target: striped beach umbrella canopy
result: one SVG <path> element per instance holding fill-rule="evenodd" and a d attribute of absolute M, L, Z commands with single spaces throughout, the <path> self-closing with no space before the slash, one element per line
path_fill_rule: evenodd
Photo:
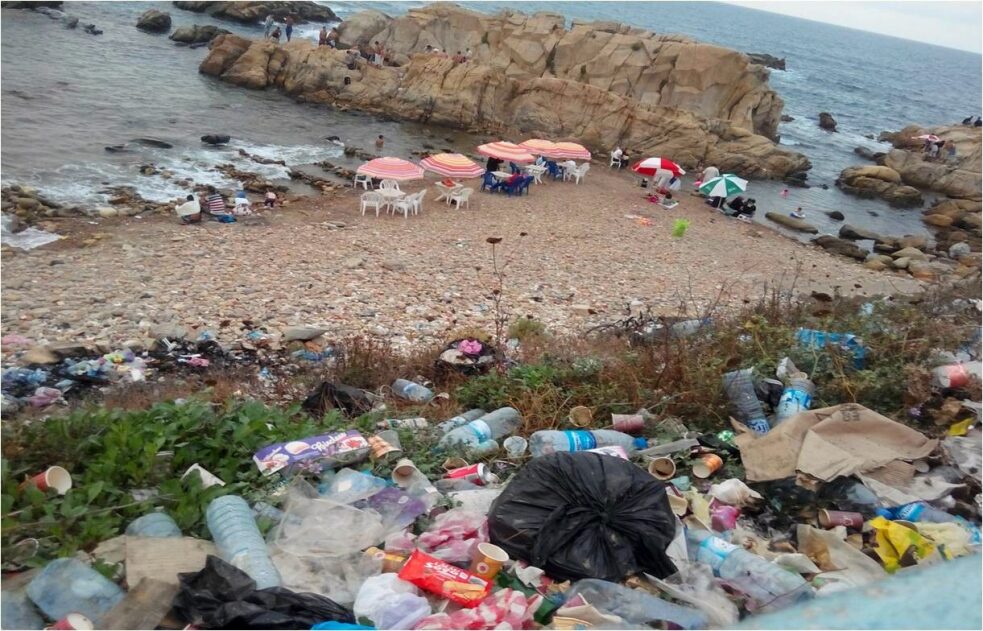
<path fill-rule="evenodd" d="M 653 157 L 641 161 L 632 167 L 633 171 L 644 176 L 654 176 L 658 170 L 671 172 L 675 177 L 686 173 L 678 164 L 666 158 L 658 157 Z"/>
<path fill-rule="evenodd" d="M 571 142 L 557 142 L 553 150 L 548 155 L 553 158 L 560 159 L 591 160 L 591 154 L 585 147 L 577 143 Z"/>
<path fill-rule="evenodd" d="M 390 157 L 383 157 L 371 160 L 358 167 L 356 173 L 375 178 L 402 181 L 419 179 L 423 178 L 423 168 L 409 161 L 400 158 Z"/>
<path fill-rule="evenodd" d="M 925 134 L 914 137 L 917 139 L 926 140 L 932 142 L 937 142 L 942 139 L 934 134 Z"/>
<path fill-rule="evenodd" d="M 556 143 L 543 139 L 530 139 L 523 142 L 518 145 L 531 153 L 544 155 L 548 156 L 556 147 Z"/>
<path fill-rule="evenodd" d="M 451 178 L 464 179 L 478 177 L 484 173 L 484 168 L 462 154 L 450 153 L 441 153 L 426 157 L 420 162 L 420 166 L 429 171 Z"/>
<path fill-rule="evenodd" d="M 699 191 L 708 197 L 727 197 L 736 193 L 746 191 L 748 181 L 731 174 L 725 174 L 711 179 L 704 183 L 699 187 Z"/>
<path fill-rule="evenodd" d="M 502 160 L 518 163 L 530 163 L 534 161 L 535 157 L 525 149 L 513 143 L 505 141 L 498 141 L 481 145 L 477 149 L 480 154 Z"/>

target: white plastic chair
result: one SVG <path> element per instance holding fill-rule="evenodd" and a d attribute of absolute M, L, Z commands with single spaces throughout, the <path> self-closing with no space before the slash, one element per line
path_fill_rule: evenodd
<path fill-rule="evenodd" d="M 456 204 L 456 209 L 460 210 L 462 204 L 463 204 L 470 208 L 469 199 L 474 190 L 473 188 L 463 187 L 452 195 L 451 200 Z"/>
<path fill-rule="evenodd" d="M 445 201 L 449 206 L 451 196 L 462 187 L 461 185 L 447 186 L 440 182 L 435 184 L 440 193 L 435 201 L 445 200 Z"/>
<path fill-rule="evenodd" d="M 559 166 L 563 168 L 563 180 L 566 181 L 574 177 L 574 172 L 577 168 L 576 163 L 572 160 L 568 160 L 559 164 Z"/>
<path fill-rule="evenodd" d="M 538 165 L 530 165 L 526 167 L 526 173 L 534 178 L 534 182 L 537 184 L 542 184 L 541 177 L 546 172 L 546 168 L 542 166 Z"/>
<path fill-rule="evenodd" d="M 397 181 L 389 179 L 385 179 L 380 182 L 379 189 L 382 190 L 389 190 L 400 191 L 399 185 Z"/>
<path fill-rule="evenodd" d="M 428 189 L 424 189 L 417 193 L 415 198 L 413 202 L 414 207 L 413 208 L 414 214 L 419 214 L 422 210 L 422 203 L 424 199 Z"/>
<path fill-rule="evenodd" d="M 579 184 L 586 175 L 590 168 L 590 163 L 585 162 L 571 172 L 571 176 L 575 179 L 575 183 Z"/>
<path fill-rule="evenodd" d="M 368 207 L 374 207 L 376 217 L 378 217 L 382 207 L 386 202 L 385 198 L 377 192 L 373 191 L 367 191 L 361 195 L 361 214 L 364 216 Z"/>
<path fill-rule="evenodd" d="M 356 174 L 354 177 L 353 188 L 357 189 L 360 183 L 366 191 L 372 188 L 371 179 L 368 175 Z"/>
<path fill-rule="evenodd" d="M 401 212 L 404 214 L 404 218 L 408 218 L 410 212 L 417 216 L 421 210 L 423 197 L 425 196 L 426 188 L 424 190 L 414 194 L 411 194 L 395 202 L 393 206 L 393 211 L 397 214 Z"/>
<path fill-rule="evenodd" d="M 610 154 L 610 159 L 609 168 L 616 167 L 621 168 L 621 160 L 620 156 L 616 157 L 614 150 Z"/>

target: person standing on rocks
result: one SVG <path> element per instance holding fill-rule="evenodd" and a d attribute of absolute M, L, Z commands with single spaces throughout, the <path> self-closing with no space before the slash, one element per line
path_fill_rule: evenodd
<path fill-rule="evenodd" d="M 327 35 L 326 42 L 329 47 L 337 49 L 338 45 L 338 40 L 339 34 L 336 28 L 332 27 Z"/>
<path fill-rule="evenodd" d="M 376 140 L 375 143 L 376 150 L 381 152 L 384 146 L 384 138 L 382 134 L 380 134 Z"/>
<path fill-rule="evenodd" d="M 957 157 L 957 152 L 956 147 L 954 142 L 950 140 L 946 142 L 946 162 L 952 164 L 956 163 Z"/>
<path fill-rule="evenodd" d="M 281 31 L 279 26 L 276 26 L 272 32 L 270 36 L 270 38 L 279 43 L 281 35 Z"/>
<path fill-rule="evenodd" d="M 268 14 L 264 22 L 264 38 L 268 39 L 273 28 L 274 22 L 274 18 L 272 14 Z"/>
<path fill-rule="evenodd" d="M 175 208 L 175 211 L 183 224 L 201 223 L 201 208 L 199 202 L 193 194 L 188 194 L 186 201 Z"/>
<path fill-rule="evenodd" d="M 284 20 L 285 24 L 285 31 L 286 39 L 288 43 L 290 42 L 293 30 L 294 20 L 292 16 L 288 15 Z"/>
<path fill-rule="evenodd" d="M 328 42 L 327 40 L 328 36 L 328 32 L 326 26 L 322 26 L 319 32 L 319 36 L 318 43 L 319 46 L 327 46 Z"/>

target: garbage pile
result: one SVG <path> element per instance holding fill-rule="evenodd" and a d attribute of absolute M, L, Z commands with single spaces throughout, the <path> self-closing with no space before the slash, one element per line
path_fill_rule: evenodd
<path fill-rule="evenodd" d="M 979 362 L 944 363 L 934 374 L 938 394 L 961 402 L 952 425 L 941 441 L 852 402 L 813 410 L 814 383 L 787 358 L 771 378 L 743 368 L 723 375 L 721 386 L 733 405 L 732 427 L 712 434 L 691 431 L 681 420 L 640 412 L 596 419 L 590 407 L 573 407 L 565 427 L 522 435 L 523 415 L 512 407 L 466 410 L 448 419 L 421 417 L 380 419 L 372 432 L 354 428 L 311 435 L 284 435 L 251 456 L 263 478 L 278 481 L 267 497 L 251 502 L 235 492 L 213 498 L 204 513 L 211 541 L 184 536 L 171 514 L 155 511 L 135 521 L 94 558 L 115 558 L 123 574 L 113 581 L 79 558 L 63 558 L 3 580 L 2 628 L 95 628 L 336 629 L 703 628 L 732 627 L 748 616 L 794 609 L 920 567 L 980 553 L 980 405 L 969 397 L 979 386 Z M 352 419 L 378 406 L 374 396 L 348 385 L 325 382 L 304 403 L 312 411 L 337 408 Z M 150 363 L 123 356 L 64 365 L 62 374 L 80 374 L 150 370 Z M 393 397 L 426 407 L 438 397 L 428 386 L 401 378 L 389 387 Z M 71 474 L 59 466 L 24 481 L 47 493 L 72 493 Z M 862 362 L 864 345 L 857 338 L 806 331 L 797 338 L 801 344 L 841 344 Z M 409 434 L 432 438 L 431 463 L 407 458 L 400 441 Z M 12 387 L 27 393 L 40 376 L 11 372 Z M 198 466 L 203 488 L 224 483 Z M 903 622 L 883 611 L 881 623 Z"/>

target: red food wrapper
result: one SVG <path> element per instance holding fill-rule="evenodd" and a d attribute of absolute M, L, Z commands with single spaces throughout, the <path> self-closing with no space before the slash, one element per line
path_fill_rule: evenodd
<path fill-rule="evenodd" d="M 436 594 L 468 608 L 478 606 L 490 591 L 491 585 L 488 581 L 469 572 L 431 556 L 417 549 L 410 556 L 398 574 L 399 578 L 407 581 L 426 591 Z"/>

